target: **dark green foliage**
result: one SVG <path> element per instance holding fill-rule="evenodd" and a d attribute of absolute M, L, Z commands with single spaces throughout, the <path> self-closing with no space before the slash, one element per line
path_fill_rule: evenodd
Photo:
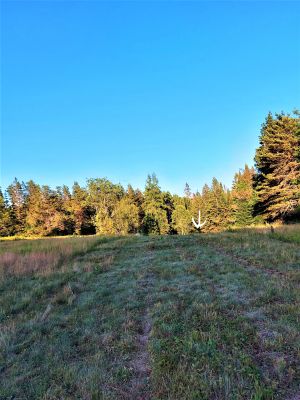
<path fill-rule="evenodd" d="M 228 228 L 233 223 L 232 206 L 232 199 L 230 191 L 220 182 L 215 178 L 213 178 L 211 186 L 204 185 L 202 192 L 194 195 L 191 201 L 191 210 L 195 218 L 198 214 L 199 209 L 201 211 L 202 219 L 207 221 L 203 228 L 203 232 L 210 231 L 216 231 Z"/>
<path fill-rule="evenodd" d="M 143 233 L 148 234 L 160 234 L 160 230 L 159 225 L 157 218 L 153 214 L 147 213 L 146 213 L 143 220 Z"/>
<path fill-rule="evenodd" d="M 128 185 L 127 189 L 126 196 L 131 204 L 133 204 L 137 207 L 138 211 L 138 222 L 139 220 L 138 226 L 141 227 L 144 216 L 145 216 L 143 208 L 144 197 L 142 192 L 138 189 L 134 190 L 131 185 Z"/>
<path fill-rule="evenodd" d="M 69 204 L 69 210 L 71 214 L 74 225 L 74 234 L 91 234 L 95 233 L 95 228 L 92 221 L 93 211 L 92 207 L 89 203 L 87 198 L 88 194 L 85 188 L 82 188 L 76 181 L 72 188 L 72 195 Z"/>
<path fill-rule="evenodd" d="M 174 210 L 174 205 L 173 198 L 170 192 L 164 192 L 162 193 L 163 199 L 163 209 L 165 210 L 169 227 L 171 226 L 172 222 L 172 214 Z"/>
<path fill-rule="evenodd" d="M 9 201 L 11 208 L 12 216 L 14 223 L 14 231 L 16 234 L 23 233 L 25 229 L 26 205 L 25 206 L 26 194 L 26 187 L 24 183 L 20 183 L 16 177 L 14 181 L 7 189 L 7 192 L 9 197 Z"/>
<path fill-rule="evenodd" d="M 300 145 L 300 120 L 298 116 L 294 118 L 288 115 L 281 113 L 274 116 L 270 113 L 262 127 L 260 139 L 260 145 L 256 152 L 255 159 L 257 171 L 255 187 L 257 193 L 258 199 L 255 209 L 257 214 L 263 215 L 265 219 L 270 221 L 278 219 L 283 219 L 293 214 L 300 204 L 300 163 L 299 159 Z"/>
<path fill-rule="evenodd" d="M 2 193 L 1 188 L 0 189 L 0 236 L 9 236 L 14 234 L 15 224 L 15 222 L 13 218 L 12 211 L 11 207 L 8 204 Z"/>
<path fill-rule="evenodd" d="M 253 179 L 255 172 L 254 168 L 250 168 L 246 164 L 244 169 L 235 174 L 232 191 L 234 218 L 235 224 L 239 227 L 243 227 L 248 226 L 254 223 L 255 219 L 253 216 L 253 210 L 255 202 L 255 193 L 253 187 Z"/>
<path fill-rule="evenodd" d="M 158 180 L 155 174 L 151 174 L 153 175 L 148 175 L 145 188 L 144 196 L 144 200 L 143 207 L 145 215 L 143 222 L 143 232 L 147 234 L 167 234 L 169 231 L 168 217 L 167 210 L 170 209 L 170 200 L 169 196 L 163 193 L 159 187 Z"/>
<path fill-rule="evenodd" d="M 190 187 L 188 183 L 186 183 L 185 186 L 184 190 L 184 194 L 185 198 L 190 199 L 192 197 L 192 193 Z"/>
<path fill-rule="evenodd" d="M 186 198 L 181 198 L 178 196 L 174 196 L 174 209 L 172 215 L 172 225 L 175 232 L 179 234 L 187 234 L 191 232 L 192 232 L 193 228 L 191 223 L 192 213 L 190 208 L 190 204 L 188 203 Z"/>

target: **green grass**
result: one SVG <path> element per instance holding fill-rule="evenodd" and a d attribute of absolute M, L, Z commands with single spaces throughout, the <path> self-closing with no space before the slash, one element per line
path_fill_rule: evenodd
<path fill-rule="evenodd" d="M 204 399 L 236 400 L 291 399 L 299 393 L 300 377 L 300 245 L 294 241 L 290 242 L 275 238 L 266 232 L 251 229 L 218 234 L 181 236 L 146 237 L 142 236 L 120 237 L 95 237 L 87 247 L 75 247 L 69 258 L 47 269 L 47 274 L 32 268 L 22 271 L 6 268 L 0 282 L 0 399 Z M 17 242 L 11 242 L 10 253 L 14 251 L 26 255 Z M 39 241 L 32 241 L 30 254 L 40 253 Z"/>
<path fill-rule="evenodd" d="M 288 242 L 292 242 L 300 244 L 300 229 L 299 224 L 295 225 L 286 226 L 282 226 L 275 229 L 273 236 L 277 239 Z"/>

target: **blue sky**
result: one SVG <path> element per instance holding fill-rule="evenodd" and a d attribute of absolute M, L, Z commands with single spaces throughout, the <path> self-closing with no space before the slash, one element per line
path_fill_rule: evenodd
<path fill-rule="evenodd" d="M 194 191 L 215 176 L 230 187 L 234 173 L 246 163 L 252 164 L 261 124 L 269 110 L 290 112 L 300 104 L 300 2 L 277 1 L 203 2 L 166 2 L 34 1 L 1 1 L 2 30 L 1 129 L 1 186 L 5 187 L 16 177 L 25 181 L 32 179 L 41 184 L 58 185 L 65 183 L 71 185 L 75 179 L 83 184 L 88 177 L 105 177 L 125 185 L 129 182 L 143 189 L 147 173 L 156 172 L 163 189 L 181 194 L 186 180 Z"/>

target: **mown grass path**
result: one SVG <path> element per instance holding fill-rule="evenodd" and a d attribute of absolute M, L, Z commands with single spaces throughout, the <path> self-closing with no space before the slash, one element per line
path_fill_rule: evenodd
<path fill-rule="evenodd" d="M 105 239 L 92 249 L 46 276 L 33 273 L 21 276 L 11 276 L 0 282 L 0 343 L 1 347 L 0 370 L 0 399 L 199 399 L 247 399 L 251 400 L 276 399 L 292 400 L 299 394 L 300 376 L 300 297 L 299 282 L 300 250 L 299 245 L 283 242 L 279 244 L 265 235 L 232 234 L 156 237 L 130 237 Z"/>

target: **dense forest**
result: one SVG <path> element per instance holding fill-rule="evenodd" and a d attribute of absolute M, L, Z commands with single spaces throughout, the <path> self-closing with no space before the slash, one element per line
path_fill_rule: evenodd
<path fill-rule="evenodd" d="M 71 189 L 66 186 L 58 187 L 54 190 L 47 186 L 41 186 L 31 180 L 26 183 L 15 180 L 4 193 L 0 189 L 0 236 L 25 235 L 36 235 L 41 236 L 78 234 L 125 234 L 141 232 L 147 234 L 187 234 L 195 230 L 191 222 L 192 216 L 196 217 L 199 208 L 207 222 L 203 228 L 204 232 L 217 231 L 234 227 L 242 227 L 264 222 L 283 221 L 298 221 L 300 216 L 300 123 L 299 112 L 295 111 L 293 116 L 282 113 L 273 115 L 270 112 L 261 128 L 260 143 L 255 155 L 255 168 L 244 167 L 235 174 L 231 190 L 227 188 L 214 177 L 210 185 L 204 185 L 201 192 L 192 193 L 190 187 L 186 184 L 183 197 L 161 190 L 156 174 L 149 175 L 143 192 L 129 185 L 126 189 L 119 184 L 115 184 L 105 178 L 88 179 L 84 188 L 75 182 Z"/>

